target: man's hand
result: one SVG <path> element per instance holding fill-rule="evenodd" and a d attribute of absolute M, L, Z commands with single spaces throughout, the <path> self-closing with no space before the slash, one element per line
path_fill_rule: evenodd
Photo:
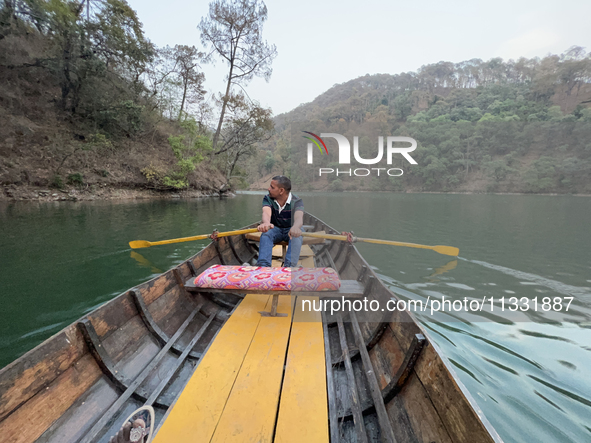
<path fill-rule="evenodd" d="M 264 233 L 274 228 L 274 225 L 271 223 L 261 223 L 257 228 L 259 232 L 260 232 Z"/>
<path fill-rule="evenodd" d="M 294 226 L 290 229 L 289 234 L 290 239 L 292 238 L 296 238 L 301 236 L 302 232 L 300 228 Z"/>

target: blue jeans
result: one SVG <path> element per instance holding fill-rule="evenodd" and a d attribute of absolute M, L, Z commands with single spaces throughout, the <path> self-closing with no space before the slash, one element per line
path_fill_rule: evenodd
<path fill-rule="evenodd" d="M 285 241 L 289 241 L 284 264 L 285 267 L 293 267 L 297 266 L 303 242 L 303 238 L 302 236 L 290 239 L 288 234 L 291 228 L 284 228 L 274 227 L 274 228 L 261 235 L 259 247 L 259 255 L 257 263 L 257 266 L 271 267 L 272 254 L 273 244 Z"/>

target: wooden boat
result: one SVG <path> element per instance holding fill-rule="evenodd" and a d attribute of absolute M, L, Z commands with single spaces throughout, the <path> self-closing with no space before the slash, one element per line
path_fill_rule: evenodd
<path fill-rule="evenodd" d="M 158 425 L 175 403 L 220 331 L 244 299 L 241 293 L 189 292 L 183 283 L 213 264 L 241 264 L 257 257 L 257 244 L 241 236 L 221 238 L 175 268 L 118 296 L 63 330 L 0 371 L 0 433 L 3 442 L 107 442 L 120 426 L 122 418 L 142 405 L 153 405 Z M 360 314 L 348 317 L 323 315 L 322 326 L 324 345 L 326 392 L 317 392 L 318 398 L 327 404 L 326 440 L 337 442 L 388 441 L 394 442 L 455 443 L 498 442 L 502 441 L 437 347 L 408 312 L 389 312 L 378 320 L 364 321 Z M 364 296 L 371 300 L 389 300 L 395 296 L 379 279 L 353 245 L 345 242 L 328 241 L 311 246 L 317 266 L 333 266 L 343 280 L 354 280 L 362 284 Z M 336 234 L 335 230 L 310 214 L 303 221 L 318 231 Z M 277 414 L 273 412 L 270 435 L 257 441 L 281 440 L 274 421 Z"/>

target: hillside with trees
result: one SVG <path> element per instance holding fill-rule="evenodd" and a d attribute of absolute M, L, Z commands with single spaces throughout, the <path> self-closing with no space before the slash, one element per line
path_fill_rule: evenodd
<path fill-rule="evenodd" d="M 434 192 L 506 192 L 591 194 L 591 55 L 576 45 L 563 53 L 534 59 L 443 62 L 423 66 L 415 72 L 367 75 L 336 85 L 311 102 L 276 117 L 244 92 L 253 77 L 269 79 L 277 49 L 261 37 L 268 10 L 261 0 L 224 0 L 210 3 L 208 14 L 196 22 L 202 41 L 158 48 L 144 35 L 141 22 L 125 0 L 0 0 L 0 186 L 0 199 L 71 199 L 139 195 L 202 195 L 222 193 L 233 188 L 265 189 L 270 176 L 281 173 L 291 176 L 298 189 Z M 301 131 L 341 133 L 351 141 L 357 136 L 362 158 L 375 158 L 379 136 L 411 136 L 419 145 L 412 155 L 418 165 L 410 165 L 399 155 L 392 166 L 405 171 L 400 177 L 376 176 L 318 175 L 318 167 L 339 168 L 336 155 L 316 155 L 313 165 L 308 165 Z M 212 95 L 205 92 L 204 64 L 221 60 L 228 72 L 224 90 Z M 330 153 L 335 153 L 335 141 L 328 141 Z"/>
<path fill-rule="evenodd" d="M 211 3 L 208 15 L 200 20 L 201 46 L 185 45 L 158 48 L 145 36 L 136 13 L 124 0 L 0 0 L 0 137 L 0 184 L 4 187 L 1 199 L 70 199 L 133 195 L 133 191 L 147 191 L 152 194 L 204 195 L 224 192 L 231 188 L 230 180 L 237 162 L 254 151 L 254 143 L 268 138 L 273 128 L 270 111 L 244 96 L 241 89 L 255 76 L 269 77 L 276 48 L 262 39 L 262 28 L 267 16 L 265 4 L 257 0 L 230 0 Z M 202 66 L 217 59 L 227 64 L 229 73 L 225 90 L 214 96 L 207 97 Z"/>
<path fill-rule="evenodd" d="M 316 190 L 426 191 L 560 193 L 591 193 L 591 54 L 580 47 L 573 47 L 562 54 L 538 58 L 503 61 L 500 57 L 487 61 L 475 59 L 459 63 L 441 62 L 421 67 L 417 72 L 368 75 L 335 86 L 314 100 L 276 118 L 276 133 L 273 139 L 262 145 L 257 157 L 243 168 L 254 188 L 258 188 L 271 173 L 284 173 L 290 175 L 299 189 Z M 419 145 L 412 155 L 419 165 L 410 165 L 400 156 L 392 166 L 405 170 L 401 177 L 369 176 L 364 178 L 333 174 L 319 178 L 318 167 L 347 169 L 337 163 L 337 157 L 316 155 L 313 167 L 305 163 L 305 144 L 301 131 L 341 133 L 351 141 L 358 136 L 361 156 L 368 159 L 376 157 L 379 136 L 399 135 L 413 137 Z M 329 152 L 335 152 L 336 144 L 329 145 Z"/>

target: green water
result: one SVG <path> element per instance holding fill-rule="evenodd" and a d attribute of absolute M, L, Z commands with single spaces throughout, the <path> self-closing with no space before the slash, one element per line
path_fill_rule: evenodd
<path fill-rule="evenodd" d="M 460 317 L 451 315 L 438 322 L 427 314 L 419 315 L 432 339 L 437 343 L 490 421 L 507 442 L 591 442 L 591 263 L 590 244 L 591 199 L 574 197 L 470 195 L 375 194 L 303 194 L 306 209 L 337 229 L 354 231 L 357 236 L 389 239 L 426 244 L 442 244 L 460 247 L 460 259 L 455 262 L 449 257 L 425 250 L 358 244 L 358 248 L 387 284 L 403 299 L 509 297 L 575 297 L 571 311 L 557 316 L 550 312 L 525 312 L 516 317 L 495 312 L 495 317 L 478 312 Z M 246 194 L 229 199 L 122 202 L 31 203 L 0 205 L 0 368 L 91 310 L 129 288 L 165 271 L 206 246 L 208 241 L 178 244 L 131 251 L 126 244 L 131 240 L 159 240 L 238 228 L 259 219 L 262 195 Z"/>

